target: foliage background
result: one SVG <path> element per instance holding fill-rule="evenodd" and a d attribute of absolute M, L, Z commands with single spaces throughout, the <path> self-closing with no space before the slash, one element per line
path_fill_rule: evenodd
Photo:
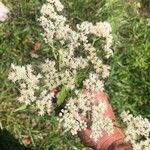
<path fill-rule="evenodd" d="M 94 22 L 108 20 L 111 24 L 113 29 L 114 43 L 114 49 L 115 55 L 110 62 L 111 68 L 111 74 L 109 78 L 106 82 L 106 91 L 117 115 L 124 110 L 130 110 L 135 115 L 142 115 L 150 119 L 150 11 L 150 5 L 149 0 L 80 0 L 62 0 L 62 1 L 66 8 L 65 13 L 73 25 L 86 20 Z M 70 134 L 66 133 L 59 129 L 59 126 L 53 114 L 51 116 L 39 117 L 30 110 L 28 111 L 15 101 L 15 97 L 18 95 L 17 87 L 8 81 L 7 77 L 9 72 L 11 63 L 15 63 L 21 65 L 29 63 L 37 65 L 42 62 L 48 57 L 50 58 L 51 54 L 48 46 L 45 44 L 41 35 L 42 30 L 37 20 L 40 15 L 39 11 L 41 6 L 46 1 L 42 0 L 3 0 L 4 3 L 11 8 L 11 14 L 9 18 L 6 22 L 0 24 L 0 104 L 0 125 L 1 129 L 5 128 L 17 138 L 22 144 L 25 143 L 25 138 L 27 135 L 32 144 L 26 146 L 36 150 L 78 150 L 85 149 L 78 138 L 72 137 Z M 36 59 L 31 57 L 31 52 L 38 54 L 40 58 Z M 35 48 L 36 44 L 40 44 L 39 48 Z"/>

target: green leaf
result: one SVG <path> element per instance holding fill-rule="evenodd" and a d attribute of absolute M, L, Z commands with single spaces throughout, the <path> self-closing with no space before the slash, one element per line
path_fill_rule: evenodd
<path fill-rule="evenodd" d="M 57 99 L 57 105 L 60 106 L 64 101 L 68 94 L 68 90 L 64 87 L 62 87 L 62 88 Z"/>
<path fill-rule="evenodd" d="M 78 87 L 82 87 L 82 84 L 84 83 L 82 83 L 86 78 L 88 75 L 89 67 L 85 68 L 87 69 L 83 69 L 79 71 L 75 78 L 75 82 Z"/>
<path fill-rule="evenodd" d="M 27 105 L 23 104 L 25 105 L 23 105 L 15 110 L 15 112 L 22 111 L 26 109 Z"/>

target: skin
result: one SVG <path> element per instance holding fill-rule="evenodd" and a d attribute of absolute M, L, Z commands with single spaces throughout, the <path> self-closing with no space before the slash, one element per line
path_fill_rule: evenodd
<path fill-rule="evenodd" d="M 114 142 L 116 141 L 119 142 L 124 142 L 124 136 L 122 131 L 118 125 L 118 123 L 115 123 L 114 128 L 114 133 L 110 136 L 108 136 L 108 134 L 104 132 L 103 135 L 103 137 L 99 139 L 99 140 L 95 142 L 92 138 L 90 138 L 91 133 L 91 129 L 89 128 L 88 128 L 85 130 L 78 133 L 79 136 L 85 145 L 94 149 L 95 150 L 107 150 L 110 145 Z M 113 120 L 115 120 L 116 119 L 111 105 L 108 100 L 108 99 L 107 95 L 102 92 L 94 92 L 94 96 L 93 100 L 92 100 L 94 104 L 98 104 L 101 101 L 105 102 L 107 105 L 107 109 L 104 114 L 104 116 L 106 116 L 112 119 Z M 111 140 L 106 140 L 109 139 Z"/>

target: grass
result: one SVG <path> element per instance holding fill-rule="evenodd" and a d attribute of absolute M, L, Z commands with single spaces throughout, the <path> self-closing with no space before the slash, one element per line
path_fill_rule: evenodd
<path fill-rule="evenodd" d="M 150 119 L 150 80 L 149 76 L 150 72 L 150 30 L 149 5 L 148 1 L 128 0 L 94 0 L 63 0 L 66 9 L 65 13 L 71 22 L 75 23 L 79 23 L 85 20 L 91 21 L 93 22 L 107 20 L 111 23 L 113 29 L 114 43 L 114 50 L 115 54 L 113 59 L 110 62 L 111 68 L 111 73 L 110 77 L 106 82 L 106 89 L 117 115 L 124 110 L 130 110 L 135 116 L 140 114 Z M 31 144 L 27 146 L 34 150 L 80 150 L 84 148 L 79 139 L 68 134 L 59 129 L 59 126 L 53 114 L 51 116 L 39 117 L 31 111 L 27 111 L 26 109 L 22 108 L 20 104 L 16 103 L 15 98 L 17 95 L 17 87 L 8 81 L 7 77 L 8 75 L 11 63 L 22 64 L 30 63 L 33 64 L 37 64 L 41 62 L 46 58 L 51 56 L 48 46 L 44 42 L 40 34 L 42 31 L 37 20 L 39 16 L 39 11 L 41 6 L 44 2 L 44 0 L 8 0 L 2 1 L 12 8 L 11 14 L 9 18 L 6 22 L 0 24 L 0 87 L 1 92 L 0 97 L 0 122 L 1 128 L 5 128 L 10 131 L 22 144 L 26 136 L 30 136 Z M 38 60 L 31 57 L 30 52 L 35 51 L 34 46 L 37 42 L 41 44 L 41 47 L 36 52 L 39 56 Z"/>

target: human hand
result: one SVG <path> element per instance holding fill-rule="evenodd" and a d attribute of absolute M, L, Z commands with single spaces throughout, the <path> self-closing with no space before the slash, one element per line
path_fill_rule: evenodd
<path fill-rule="evenodd" d="M 90 135 L 91 135 L 91 130 L 89 126 L 87 129 L 80 132 L 78 132 L 78 134 L 81 139 L 85 145 L 92 148 L 96 150 L 98 150 L 102 149 L 107 150 L 110 145 L 114 142 L 117 141 L 124 142 L 124 136 L 121 129 L 118 127 L 118 123 L 115 123 L 114 128 L 114 132 L 113 134 L 109 136 L 106 132 L 103 133 L 103 137 L 99 139 L 96 141 L 93 140 L 95 139 L 92 139 Z M 104 116 L 108 117 L 113 120 L 115 121 L 116 119 L 111 105 L 108 100 L 108 97 L 102 92 L 93 92 L 94 94 L 94 98 L 92 99 L 94 104 L 98 104 L 101 100 L 101 102 L 105 102 L 107 106 L 107 110 L 105 111 Z"/>

